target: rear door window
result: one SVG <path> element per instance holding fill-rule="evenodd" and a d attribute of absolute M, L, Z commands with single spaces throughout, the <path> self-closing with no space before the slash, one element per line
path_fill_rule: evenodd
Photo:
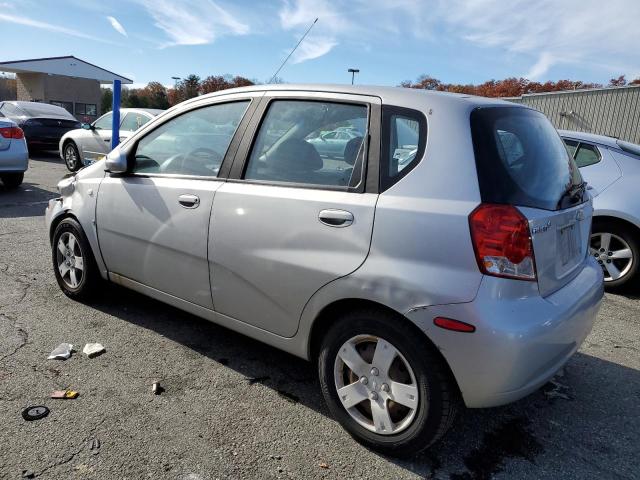
<path fill-rule="evenodd" d="M 551 210 L 559 209 L 566 192 L 583 183 L 577 166 L 555 129 L 544 115 L 532 109 L 516 107 L 488 107 L 475 109 L 471 115 L 471 126 L 479 185 L 483 202 L 516 205 Z"/>
<path fill-rule="evenodd" d="M 357 188 L 362 182 L 365 158 L 364 143 L 368 122 L 368 107 L 363 105 L 315 101 L 290 100 L 277 100 L 272 102 L 262 123 L 251 152 L 244 177 L 244 179 L 272 183 L 284 183 L 320 186 L 338 189 Z M 338 129 L 342 127 L 353 131 L 352 136 Z"/>

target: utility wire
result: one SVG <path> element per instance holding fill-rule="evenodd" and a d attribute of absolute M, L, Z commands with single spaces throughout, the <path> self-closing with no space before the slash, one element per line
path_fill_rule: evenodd
<path fill-rule="evenodd" d="M 268 83 L 272 83 L 286 63 L 302 42 L 311 30 L 318 20 L 318 18 L 317 17 L 314 21 L 292 50 L 284 60 L 280 66 L 271 78 Z"/>

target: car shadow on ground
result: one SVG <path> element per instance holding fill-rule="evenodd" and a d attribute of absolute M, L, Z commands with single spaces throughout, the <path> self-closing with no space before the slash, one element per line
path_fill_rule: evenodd
<path fill-rule="evenodd" d="M 58 150 L 34 150 L 29 152 L 30 160 L 52 163 L 63 163 L 63 161 L 60 157 Z"/>
<path fill-rule="evenodd" d="M 561 447 L 582 458 L 597 456 L 598 452 L 572 452 L 576 437 L 582 433 L 571 430 L 584 425 L 583 412 L 601 410 L 601 404 L 606 396 L 608 416 L 622 411 L 640 418 L 640 402 L 633 402 L 634 394 L 640 384 L 640 372 L 579 352 L 571 360 L 568 373 L 557 383 L 550 383 L 525 399 L 507 406 L 480 410 L 463 409 L 453 428 L 443 440 L 422 454 L 409 460 L 386 459 L 405 469 L 427 478 L 448 473 L 451 480 L 488 479 L 505 468 L 510 458 L 528 461 L 535 470 L 536 457 L 544 453 L 547 442 L 550 449 Z M 107 285 L 104 300 L 93 302 L 91 306 L 108 314 L 162 335 L 236 371 L 250 384 L 260 384 L 272 389 L 288 400 L 329 416 L 321 392 L 314 365 L 291 355 L 132 291 L 113 285 Z M 605 436 L 604 443 L 620 445 L 619 428 L 601 428 L 599 434 Z M 603 392 L 608 382 L 630 390 L 628 395 L 607 396 Z M 574 399 L 571 388 L 585 393 Z M 552 428 L 561 423 L 570 428 Z M 632 447 L 620 446 L 627 449 L 632 456 Z M 118 304 L 113 304 L 112 298 L 118 298 Z"/>
<path fill-rule="evenodd" d="M 42 216 L 45 208 L 49 200 L 59 196 L 58 193 L 49 191 L 36 186 L 36 184 L 26 182 L 14 189 L 7 189 L 0 181 L 0 218 L 12 218 Z"/>

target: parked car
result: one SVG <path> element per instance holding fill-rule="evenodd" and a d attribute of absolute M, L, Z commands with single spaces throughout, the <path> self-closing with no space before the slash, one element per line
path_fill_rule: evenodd
<path fill-rule="evenodd" d="M 605 287 L 615 289 L 637 281 L 640 270 L 640 192 L 637 187 L 640 183 L 640 146 L 609 137 L 573 131 L 559 131 L 588 185 L 588 188 L 594 197 L 594 216 L 590 251 L 604 270 Z"/>
<path fill-rule="evenodd" d="M 351 435 L 367 446 L 392 455 L 408 456 L 434 443 L 451 425 L 461 398 L 468 408 L 490 407 L 515 401 L 544 385 L 576 351 L 591 330 L 603 296 L 603 271 L 587 250 L 593 208 L 579 172 L 554 128 L 542 114 L 525 106 L 492 99 L 406 89 L 374 87 L 265 85 L 223 91 L 186 101 L 140 129 L 100 161 L 59 182 L 60 198 L 50 201 L 46 212 L 55 278 L 66 296 L 79 299 L 104 291 L 96 284 L 104 278 L 317 363 L 322 390 L 330 411 Z M 362 122 L 364 140 L 345 153 L 344 161 L 323 160 L 307 135 L 343 122 Z M 411 159 L 400 164 L 395 151 L 406 144 L 418 145 Z M 202 134 L 218 125 L 235 125 L 218 135 Z M 520 146 L 505 151 L 503 138 L 507 135 Z M 414 136 L 400 141 L 399 130 Z"/>
<path fill-rule="evenodd" d="M 313 132 L 308 136 L 307 141 L 313 145 L 321 157 L 341 159 L 344 158 L 345 149 L 349 141 L 356 138 L 362 139 L 362 133 L 353 127 L 349 128 L 342 127 L 334 130 L 318 132 Z"/>
<path fill-rule="evenodd" d="M 7 118 L 0 117 L 0 179 L 6 188 L 10 189 L 18 187 L 23 182 L 24 173 L 28 168 L 28 151 L 23 131 L 16 123 Z"/>
<path fill-rule="evenodd" d="M 16 122 L 23 131 L 30 150 L 47 149 L 57 149 L 60 138 L 68 131 L 80 127 L 81 123 L 64 108 L 44 103 L 19 101 L 5 101 L 0 103 L 0 114 Z"/>
<path fill-rule="evenodd" d="M 59 147 L 60 157 L 64 160 L 67 167 L 70 171 L 75 171 L 103 157 L 111 150 L 112 128 L 113 113 L 108 112 L 90 124 L 82 124 L 82 128 L 67 132 L 59 141 Z M 119 138 L 121 142 L 130 136 L 139 128 L 164 111 L 157 109 L 142 109 L 124 108 L 119 111 L 121 116 Z"/>

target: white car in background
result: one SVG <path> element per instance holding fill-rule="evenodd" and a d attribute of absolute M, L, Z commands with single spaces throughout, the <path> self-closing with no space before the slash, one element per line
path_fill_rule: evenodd
<path fill-rule="evenodd" d="M 60 157 L 64 160 L 67 167 L 70 171 L 75 171 L 102 158 L 111 150 L 112 128 L 112 112 L 108 112 L 90 124 L 83 124 L 82 128 L 67 132 L 61 139 L 59 145 Z M 124 108 L 119 110 L 121 116 L 119 142 L 123 141 L 133 134 L 139 128 L 164 111 L 157 109 Z"/>
<path fill-rule="evenodd" d="M 24 173 L 28 167 L 28 150 L 23 130 L 13 121 L 5 117 L 0 116 L 0 178 L 6 189 L 16 188 L 23 182 Z"/>

